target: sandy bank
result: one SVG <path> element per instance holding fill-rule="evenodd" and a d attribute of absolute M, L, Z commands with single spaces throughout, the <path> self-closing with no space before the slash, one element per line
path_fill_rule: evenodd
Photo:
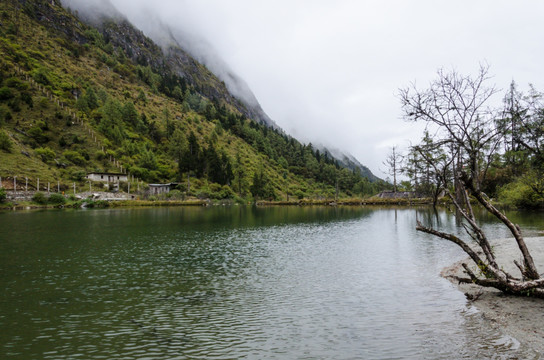
<path fill-rule="evenodd" d="M 473 303 L 482 313 L 483 317 L 488 320 L 491 326 L 498 327 L 505 333 L 515 338 L 522 343 L 544 355 L 544 299 L 534 299 L 505 295 L 498 291 L 490 288 L 484 288 L 471 284 L 458 284 L 452 276 L 459 276 L 466 277 L 461 266 L 462 261 L 472 265 L 468 258 L 444 269 L 441 275 L 455 283 L 463 293 L 468 294 L 467 298 L 480 295 Z M 516 259 L 521 262 L 521 254 L 514 239 L 503 239 L 493 242 L 498 262 L 505 270 L 516 276 L 520 276 L 519 271 L 512 261 Z M 544 277 L 544 237 L 526 238 L 527 245 L 538 269 Z M 474 264 L 473 271 L 478 274 L 477 269 Z"/>

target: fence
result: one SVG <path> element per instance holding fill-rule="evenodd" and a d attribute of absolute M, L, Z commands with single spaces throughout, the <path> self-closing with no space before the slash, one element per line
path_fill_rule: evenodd
<path fill-rule="evenodd" d="M 130 195 L 139 195 L 143 194 L 144 187 L 144 183 L 138 180 L 136 183 L 130 181 L 123 183 L 108 183 L 94 182 L 89 180 L 84 183 L 80 182 L 72 182 L 71 184 L 61 183 L 61 181 L 54 182 L 41 180 L 38 178 L 32 179 L 28 177 L 20 176 L 5 176 L 0 178 L 0 188 L 6 189 L 6 199 L 13 201 L 30 201 L 36 192 L 43 192 L 48 194 L 55 193 L 59 193 L 66 196 L 82 194 L 86 197 L 94 192 L 100 192 L 109 191 L 118 192 L 122 186 L 126 189 L 126 193 L 130 199 Z"/>

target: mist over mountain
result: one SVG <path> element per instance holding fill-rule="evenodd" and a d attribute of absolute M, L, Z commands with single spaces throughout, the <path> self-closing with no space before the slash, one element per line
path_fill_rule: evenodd
<path fill-rule="evenodd" d="M 78 11 L 78 15 L 98 26 L 108 19 L 122 19 L 133 24 L 156 43 L 160 45 L 166 54 L 184 57 L 185 51 L 193 58 L 204 65 L 225 84 L 229 92 L 243 104 L 245 115 L 275 129 L 281 129 L 265 112 L 256 97 L 244 79 L 237 75 L 221 57 L 207 40 L 191 31 L 189 26 L 181 22 L 174 24 L 167 24 L 152 4 L 120 0 L 61 0 L 63 5 Z M 345 150 L 327 150 L 324 145 L 320 147 L 343 164 L 351 164 L 347 167 L 353 169 L 357 167 L 364 174 L 368 175 L 370 179 L 377 179 L 366 166 L 362 165 L 353 155 L 347 154 Z M 312 129 L 292 129 L 297 137 L 303 138 L 308 142 L 317 142 L 307 132 Z M 328 144 L 328 148 L 335 147 Z"/>
<path fill-rule="evenodd" d="M 364 165 L 356 158 L 354 156 L 339 149 L 330 147 L 327 147 L 323 145 L 316 145 L 316 147 L 325 154 L 328 154 L 332 157 L 338 160 L 341 165 L 353 171 L 360 171 L 361 175 L 367 178 L 371 181 L 379 181 L 380 179 L 372 173 L 370 169 Z"/>
<path fill-rule="evenodd" d="M 0 3 L 2 18 L 0 29 L 0 136 L 3 142 L 0 151 L 0 176 L 4 179 L 29 179 L 30 183 L 56 182 L 58 188 L 85 187 L 85 176 L 91 172 L 123 172 L 142 185 L 146 184 L 176 182 L 181 197 L 247 202 L 261 199 L 294 201 L 306 199 L 326 202 L 333 198 L 372 196 L 389 185 L 375 177 L 351 156 L 302 143 L 270 122 L 252 97 L 248 86 L 216 57 L 215 64 L 239 91 L 247 93 L 245 101 L 240 100 L 220 78 L 183 48 L 176 31 L 158 21 L 153 21 L 161 44 L 148 37 L 110 2 L 101 0 L 102 10 L 86 2 L 80 7 L 61 6 L 60 0 L 15 0 Z"/>
<path fill-rule="evenodd" d="M 247 116 L 275 128 L 279 128 L 263 110 L 257 99 L 245 81 L 233 72 L 208 43 L 203 39 L 186 32 L 180 28 L 172 28 L 163 22 L 156 11 L 151 7 L 142 7 L 119 3 L 120 9 L 111 0 L 61 0 L 63 6 L 75 10 L 82 19 L 96 26 L 101 27 L 109 20 L 114 20 L 120 22 L 127 21 L 134 25 L 161 47 L 167 56 L 184 57 L 186 53 L 199 62 L 203 64 L 226 85 L 228 91 L 238 99 L 244 107 Z"/>

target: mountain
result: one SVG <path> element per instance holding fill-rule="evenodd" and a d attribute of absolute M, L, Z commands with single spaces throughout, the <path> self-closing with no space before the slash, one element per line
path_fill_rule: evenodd
<path fill-rule="evenodd" d="M 330 154 L 330 156 L 338 160 L 339 164 L 344 167 L 353 171 L 357 171 L 364 177 L 368 179 L 372 182 L 378 182 L 382 180 L 377 177 L 372 173 L 370 169 L 362 164 L 352 155 L 344 152 L 338 149 L 324 147 L 322 147 L 322 152 Z"/>
<path fill-rule="evenodd" d="M 161 21 L 162 20 L 151 12 L 146 14 L 145 31 L 163 50 L 169 60 L 169 71 L 183 77 L 196 86 L 200 86 L 206 96 L 213 99 L 222 99 L 233 105 L 248 118 L 256 120 L 263 124 L 281 131 L 278 125 L 265 113 L 254 94 L 244 80 L 232 71 L 207 42 L 203 39 L 197 39 L 180 31 L 175 32 Z M 158 64 L 151 54 L 157 53 L 156 49 L 148 51 L 151 45 L 146 43 L 142 32 L 133 27 L 123 15 L 107 0 L 92 1 L 64 0 L 64 4 L 78 9 L 79 13 L 87 22 L 100 28 L 107 38 L 116 46 L 122 47 L 127 53 L 132 54 L 132 61 L 147 63 L 154 63 L 155 69 Z M 332 150 L 320 145 L 321 151 L 330 155 L 338 161 L 340 165 L 354 171 L 358 169 L 364 177 L 368 178 L 371 182 L 380 180 L 366 167 L 359 162 L 356 158 L 337 149 Z M 210 82 L 210 74 L 202 74 L 195 65 L 195 59 L 212 71 L 213 76 L 221 80 L 221 84 Z M 220 92 L 215 91 L 223 86 L 227 87 L 227 93 L 222 88 Z M 138 48 L 133 48 L 135 43 Z"/>
<path fill-rule="evenodd" d="M 133 26 L 106 0 L 101 1 L 110 16 L 63 8 L 58 0 L 13 0 L 0 3 L 0 152 L 0 177 L 28 178 L 31 188 L 39 179 L 66 188 L 85 186 L 85 173 L 92 171 L 123 171 L 144 182 L 189 181 L 189 185 L 179 189 L 187 196 L 242 199 L 259 198 L 281 199 L 289 196 L 319 198 L 333 197 L 338 187 L 342 196 L 361 196 L 377 192 L 384 184 L 355 169 L 361 165 L 348 155 L 337 161 L 330 151 L 314 149 L 285 134 L 268 118 L 243 80 L 228 72 L 228 85 L 188 53 L 167 29 L 163 32 L 166 42 L 159 45 Z"/>
<path fill-rule="evenodd" d="M 208 47 L 205 52 L 213 56 L 195 58 L 195 54 L 188 51 L 179 43 L 189 44 L 186 34 L 175 33 L 157 17 L 151 13 L 146 16 L 147 33 L 151 34 L 152 41 L 140 30 L 134 27 L 115 7 L 109 0 L 90 1 L 64 0 L 64 4 L 77 10 L 79 15 L 87 24 L 97 27 L 104 36 L 114 47 L 121 48 L 127 53 L 131 60 L 141 65 L 149 65 L 154 69 L 171 73 L 183 78 L 190 84 L 198 89 L 200 93 L 213 101 L 224 101 L 234 107 L 248 118 L 255 120 L 270 127 L 278 128 L 263 110 L 257 99 L 244 80 L 230 70 L 226 64 Z M 199 46 L 206 46 L 204 41 L 199 41 Z"/>

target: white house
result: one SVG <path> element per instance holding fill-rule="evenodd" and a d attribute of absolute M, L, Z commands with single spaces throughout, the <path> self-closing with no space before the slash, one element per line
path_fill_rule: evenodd
<path fill-rule="evenodd" d="M 95 172 L 91 173 L 88 173 L 86 177 L 88 180 L 101 182 L 108 183 L 112 183 L 127 182 L 128 178 L 127 174 L 117 173 Z"/>
<path fill-rule="evenodd" d="M 169 183 L 167 184 L 149 184 L 149 194 L 152 195 L 157 195 L 170 192 L 171 189 L 178 185 L 178 183 Z"/>

